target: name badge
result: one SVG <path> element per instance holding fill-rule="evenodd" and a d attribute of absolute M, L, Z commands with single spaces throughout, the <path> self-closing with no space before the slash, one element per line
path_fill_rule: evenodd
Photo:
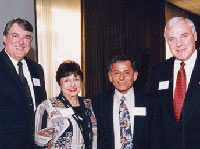
<path fill-rule="evenodd" d="M 133 112 L 135 117 L 136 116 L 146 116 L 146 107 L 134 107 Z"/>
<path fill-rule="evenodd" d="M 159 90 L 168 89 L 169 87 L 169 81 L 161 81 L 163 82 L 159 82 Z"/>
<path fill-rule="evenodd" d="M 33 79 L 33 85 L 36 86 L 41 86 L 40 81 L 40 79 L 34 78 Z"/>

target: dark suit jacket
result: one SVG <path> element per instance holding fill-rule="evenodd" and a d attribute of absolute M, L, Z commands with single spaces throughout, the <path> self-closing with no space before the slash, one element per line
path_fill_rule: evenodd
<path fill-rule="evenodd" d="M 160 143 L 161 145 L 160 136 L 159 114 L 159 108 L 155 100 L 155 99 L 140 93 L 134 90 L 135 96 L 135 106 L 138 107 L 146 107 L 147 112 L 146 110 L 147 115 L 145 116 L 135 116 L 134 119 L 134 130 L 133 143 L 135 148 L 133 149 L 160 149 Z M 97 120 L 98 140 L 97 141 L 98 145 L 98 149 L 114 149 L 114 140 L 113 119 L 113 98 L 114 92 L 110 92 L 99 96 L 94 99 L 93 100 L 93 105 L 95 113 Z"/>
<path fill-rule="evenodd" d="M 16 70 L 8 56 L 5 52 L 4 49 L 0 54 L 0 149 L 29 149 L 33 148 L 33 144 L 34 122 L 34 111 L 30 107 L 26 93 L 22 83 L 16 71 Z M 40 79 L 41 86 L 33 86 L 34 88 L 35 97 L 36 105 L 38 105 L 42 100 L 46 99 L 46 94 L 44 80 L 44 75 L 42 67 L 38 64 L 31 60 L 25 58 L 31 75 L 32 80 L 34 78 Z"/>
<path fill-rule="evenodd" d="M 180 119 L 178 123 L 176 122 L 174 114 L 173 101 L 173 70 L 175 57 L 165 61 L 153 69 L 150 78 L 150 93 L 155 95 L 160 98 L 159 101 L 161 105 L 161 114 L 163 137 L 164 142 L 163 145 L 163 149 L 195 149 L 200 148 L 200 54 L 198 53 L 194 68 L 191 77 L 186 94 L 182 111 Z M 169 81 L 169 87 L 165 89 L 159 90 L 159 82 L 163 81 Z"/>

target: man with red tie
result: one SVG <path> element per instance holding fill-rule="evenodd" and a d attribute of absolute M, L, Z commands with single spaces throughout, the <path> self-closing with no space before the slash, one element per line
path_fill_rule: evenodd
<path fill-rule="evenodd" d="M 200 53 L 195 48 L 195 43 L 197 40 L 197 34 L 194 23 L 190 20 L 186 18 L 180 17 L 174 17 L 166 23 L 164 36 L 168 44 L 173 57 L 163 62 L 157 66 L 153 69 L 150 78 L 150 93 L 156 95 L 159 99 L 161 106 L 162 134 L 163 134 L 163 149 L 200 149 Z"/>

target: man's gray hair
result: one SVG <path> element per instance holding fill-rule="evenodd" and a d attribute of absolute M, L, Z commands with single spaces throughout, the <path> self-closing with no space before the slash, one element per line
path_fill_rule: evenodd
<path fill-rule="evenodd" d="M 194 24 L 190 19 L 182 17 L 174 17 L 168 21 L 165 27 L 164 36 L 166 39 L 166 31 L 174 25 L 181 21 L 185 21 L 192 29 L 192 33 L 194 34 L 196 30 L 195 29 L 195 25 Z"/>
<path fill-rule="evenodd" d="M 122 61 L 130 61 L 132 68 L 134 72 L 137 72 L 136 63 L 134 59 L 129 56 L 120 55 L 116 55 L 118 56 L 113 57 L 109 65 L 109 72 L 112 73 L 112 65 L 115 63 Z"/>

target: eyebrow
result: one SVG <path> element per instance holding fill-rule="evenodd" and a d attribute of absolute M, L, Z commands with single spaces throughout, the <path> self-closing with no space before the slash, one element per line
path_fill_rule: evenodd
<path fill-rule="evenodd" d="M 181 35 L 181 36 L 185 35 L 189 35 L 187 32 L 182 34 Z"/>
<path fill-rule="evenodd" d="M 185 32 L 186 33 L 183 33 L 179 36 L 189 35 L 189 33 Z M 175 37 L 171 36 L 173 37 L 168 37 L 168 39 L 175 39 L 177 37 Z"/>
<path fill-rule="evenodd" d="M 21 33 L 13 32 L 10 34 L 18 34 L 19 35 Z M 30 34 L 25 34 L 25 37 L 26 35 L 31 36 L 31 32 Z"/>
<path fill-rule="evenodd" d="M 119 70 L 114 70 L 114 72 L 119 72 L 117 71 L 122 72 Z M 122 71 L 131 71 L 127 69 L 125 70 Z"/>

